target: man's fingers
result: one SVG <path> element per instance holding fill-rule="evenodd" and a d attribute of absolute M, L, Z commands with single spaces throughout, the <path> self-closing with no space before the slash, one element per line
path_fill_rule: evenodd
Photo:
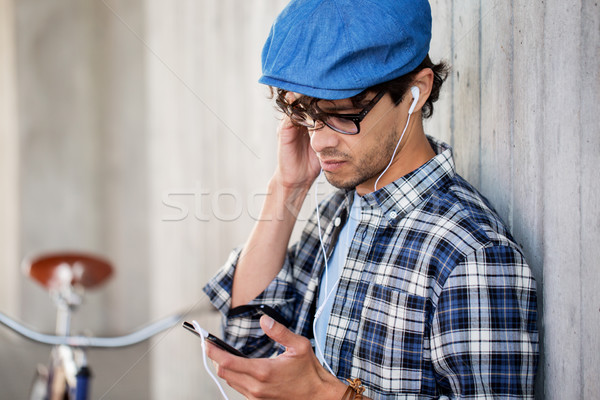
<path fill-rule="evenodd" d="M 266 315 L 263 315 L 260 320 L 261 326 L 266 335 L 278 343 L 286 347 L 287 352 L 293 354 L 305 352 L 310 346 L 310 342 L 305 338 L 292 332 L 283 325 L 275 321 L 270 317 Z"/>
<path fill-rule="evenodd" d="M 280 124 L 280 129 L 289 129 L 294 127 L 293 122 L 292 124 L 290 117 L 284 114 L 284 117 L 281 119 Z"/>
<path fill-rule="evenodd" d="M 207 348 L 207 355 L 213 362 L 217 364 L 217 368 L 219 371 L 224 369 L 237 372 L 243 374 L 248 374 L 253 375 L 257 369 L 261 369 L 265 366 L 257 364 L 264 359 L 252 359 L 239 357 L 228 352 L 207 341 L 206 340 Z"/>
<path fill-rule="evenodd" d="M 207 341 L 207 355 L 213 362 L 217 375 L 220 378 L 226 381 L 228 385 L 249 398 L 257 398 L 259 393 L 263 393 L 268 384 L 266 384 L 271 376 L 271 366 L 272 360 L 268 359 L 251 359 L 235 356 Z"/>
<path fill-rule="evenodd" d="M 215 345 L 209 341 L 206 341 L 206 347 L 207 357 L 211 359 L 217 368 L 217 369 L 222 365 L 227 368 L 235 367 L 237 359 L 243 359 L 243 358 L 235 356 L 224 350 Z"/>

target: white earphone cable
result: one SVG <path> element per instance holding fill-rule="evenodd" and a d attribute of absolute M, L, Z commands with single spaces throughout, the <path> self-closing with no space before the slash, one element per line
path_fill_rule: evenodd
<path fill-rule="evenodd" d="M 315 200 L 316 215 L 317 221 L 318 232 L 320 243 L 321 250 L 323 254 L 325 267 L 325 282 L 326 288 L 328 284 L 327 280 L 328 262 L 326 255 L 326 253 L 323 242 L 321 225 L 320 220 L 320 214 L 318 204 L 318 188 L 319 180 L 323 174 L 322 168 L 315 182 L 314 194 Z"/>
<path fill-rule="evenodd" d="M 206 352 L 206 347 L 205 340 L 206 338 L 203 330 L 197 321 L 195 319 L 191 322 L 196 332 L 200 335 L 201 339 L 201 343 L 203 356 L 203 360 L 204 366 L 206 370 L 218 387 L 222 395 L 225 400 L 229 400 L 227 395 L 225 393 L 223 388 L 218 380 L 210 370 L 208 366 Z"/>
<path fill-rule="evenodd" d="M 312 325 L 315 349 L 320 357 L 324 362 L 325 366 L 332 375 L 336 375 L 331 368 L 325 359 L 324 354 L 318 341 L 316 331 L 316 327 L 317 321 L 323 311 L 331 296 L 334 292 L 338 285 L 341 277 L 338 278 L 321 305 L 316 310 Z M 318 204 L 318 187 L 319 179 L 323 173 L 322 169 L 315 183 L 315 203 L 317 223 L 320 245 L 323 256 L 325 268 L 324 274 L 325 280 L 325 287 L 328 288 L 328 261 L 323 242 L 322 231 L 320 221 L 320 214 Z"/>
<path fill-rule="evenodd" d="M 393 162 L 395 156 L 401 142 L 404 136 L 410 121 L 411 113 L 409 113 L 408 116 L 406 124 L 400 138 L 397 143 L 389 163 L 382 173 L 379 176 L 376 181 L 374 185 L 374 191 L 378 190 L 377 189 L 377 185 L 382 176 L 385 174 L 390 167 Z"/>

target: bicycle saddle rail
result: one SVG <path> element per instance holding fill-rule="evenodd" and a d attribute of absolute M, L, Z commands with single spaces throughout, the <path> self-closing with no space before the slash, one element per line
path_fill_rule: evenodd
<path fill-rule="evenodd" d="M 157 334 L 174 326 L 183 318 L 183 314 L 177 314 L 169 316 L 147 325 L 131 333 L 122 336 L 108 337 L 65 336 L 59 336 L 40 333 L 26 327 L 0 312 L 0 323 L 6 326 L 20 335 L 32 341 L 48 345 L 66 345 L 74 347 L 101 348 L 116 348 L 125 347 L 137 344 L 146 340 Z"/>

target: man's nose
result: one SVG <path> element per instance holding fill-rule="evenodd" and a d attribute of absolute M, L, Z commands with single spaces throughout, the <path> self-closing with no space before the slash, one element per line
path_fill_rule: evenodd
<path fill-rule="evenodd" d="M 312 149 L 317 153 L 319 153 L 327 148 L 336 148 L 339 144 L 339 133 L 333 130 L 326 125 L 322 123 L 318 123 L 314 129 L 309 129 L 309 134 L 311 141 L 310 141 Z"/>

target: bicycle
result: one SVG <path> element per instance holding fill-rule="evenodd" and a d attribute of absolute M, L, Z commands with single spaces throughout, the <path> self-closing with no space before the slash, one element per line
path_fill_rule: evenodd
<path fill-rule="evenodd" d="M 45 254 L 32 259 L 26 259 L 23 264 L 25 272 L 28 276 L 48 290 L 52 299 L 57 307 L 56 330 L 55 334 L 44 334 L 31 329 L 0 312 L 0 323 L 20 335 L 35 342 L 53 346 L 47 366 L 38 366 L 30 392 L 30 400 L 88 400 L 90 392 L 91 371 L 86 355 L 86 348 L 118 348 L 130 346 L 140 343 L 176 325 L 183 318 L 183 314 L 175 314 L 164 318 L 123 336 L 109 337 L 100 337 L 71 335 L 71 318 L 77 307 L 82 303 L 85 290 L 99 287 L 111 277 L 114 271 L 111 263 L 99 256 L 75 252 L 62 252 L 64 253 Z"/>

